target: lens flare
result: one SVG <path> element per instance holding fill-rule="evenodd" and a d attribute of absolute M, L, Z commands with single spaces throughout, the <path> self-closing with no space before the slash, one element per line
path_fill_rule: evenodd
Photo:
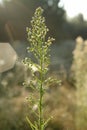
<path fill-rule="evenodd" d="M 3 4 L 3 0 L 0 0 L 0 4 Z"/>

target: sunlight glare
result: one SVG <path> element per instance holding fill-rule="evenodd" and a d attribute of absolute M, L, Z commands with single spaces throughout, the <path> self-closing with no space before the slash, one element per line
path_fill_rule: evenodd
<path fill-rule="evenodd" d="M 0 0 L 0 5 L 4 7 L 4 2 L 11 2 L 11 0 Z"/>
<path fill-rule="evenodd" d="M 3 4 L 3 0 L 0 0 L 0 4 Z"/>
<path fill-rule="evenodd" d="M 65 5 L 63 6 L 66 11 L 68 17 L 71 18 L 76 16 L 81 13 L 82 15 L 83 13 L 84 18 L 87 19 L 87 0 L 60 0 L 59 6 Z"/>

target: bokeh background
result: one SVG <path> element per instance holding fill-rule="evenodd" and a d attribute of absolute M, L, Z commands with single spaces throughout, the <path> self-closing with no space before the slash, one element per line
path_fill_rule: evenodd
<path fill-rule="evenodd" d="M 8 61 L 5 66 L 6 70 L 0 72 L 0 130 L 31 130 L 29 125 L 27 123 L 25 116 L 29 113 L 33 121 L 34 117 L 29 109 L 27 111 L 27 104 L 26 97 L 31 93 L 33 93 L 30 88 L 25 88 L 23 85 L 23 81 L 26 79 L 31 80 L 31 72 L 25 68 L 21 61 L 24 57 L 28 56 L 32 57 L 32 55 L 26 51 L 27 46 L 29 46 L 27 39 L 26 27 L 30 27 L 30 22 L 33 15 L 37 7 L 41 6 L 44 10 L 43 16 L 44 16 L 46 20 L 46 24 L 50 31 L 49 31 L 48 35 L 55 38 L 55 41 L 51 47 L 51 57 L 50 59 L 51 63 L 49 69 L 49 75 L 50 75 L 62 81 L 59 85 L 55 83 L 49 84 L 47 91 L 45 95 L 45 117 L 51 116 L 52 114 L 53 118 L 49 123 L 46 130 L 87 130 L 87 124 L 86 126 L 87 118 L 87 114 L 86 110 L 87 106 L 86 100 L 87 98 L 86 94 L 87 78 L 87 40 L 86 42 L 87 36 L 87 20 L 84 16 L 83 12 L 80 11 L 73 16 L 70 16 L 67 11 L 69 6 L 70 7 L 73 5 L 72 2 L 75 4 L 76 1 L 72 1 L 64 0 L 64 4 L 62 0 L 0 0 L 0 51 L 1 51 L 0 56 L 0 67 L 3 65 L 1 60 L 5 59 L 10 50 L 12 53 L 7 57 Z M 73 7 L 72 12 L 80 7 L 85 7 L 85 1 L 81 2 L 83 3 L 78 2 L 77 6 Z M 5 49 L 4 45 L 9 43 L 11 48 L 9 51 L 9 46 Z M 7 68 L 9 62 L 13 64 L 11 68 Z M 14 59 L 14 55 L 17 56 L 17 60 Z M 68 3 L 68 6 L 65 6 L 65 3 Z"/>

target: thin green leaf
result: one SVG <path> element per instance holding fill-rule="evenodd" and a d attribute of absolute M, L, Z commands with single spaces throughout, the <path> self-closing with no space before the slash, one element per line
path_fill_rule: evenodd
<path fill-rule="evenodd" d="M 26 117 L 26 119 L 32 129 L 32 130 L 36 129 L 34 130 L 37 130 L 36 126 L 32 123 L 28 117 Z"/>

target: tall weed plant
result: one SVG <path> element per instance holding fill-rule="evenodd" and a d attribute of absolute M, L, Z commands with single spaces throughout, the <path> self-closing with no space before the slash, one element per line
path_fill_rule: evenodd
<path fill-rule="evenodd" d="M 28 40 L 30 44 L 31 45 L 27 48 L 29 53 L 31 52 L 33 54 L 34 58 L 34 60 L 32 57 L 30 58 L 27 57 L 23 62 L 24 62 L 25 66 L 31 69 L 32 76 L 32 80 L 28 81 L 29 85 L 29 87 L 34 91 L 34 95 L 33 93 L 28 97 L 29 105 L 29 109 L 31 109 L 34 114 L 34 121 L 33 121 L 27 116 L 26 118 L 32 130 L 45 130 L 45 128 L 49 121 L 51 117 L 50 117 L 47 119 L 44 118 L 44 95 L 46 91 L 46 86 L 49 82 L 53 82 L 54 80 L 53 78 L 49 77 L 47 79 L 47 74 L 50 62 L 50 56 L 49 54 L 50 50 L 50 46 L 54 40 L 54 39 L 46 36 L 48 31 L 49 31 L 46 25 L 45 24 L 45 18 L 42 16 L 43 10 L 40 6 L 39 8 L 37 8 L 31 21 L 31 28 L 29 28 L 27 27 Z M 24 84 L 27 85 L 27 81 L 26 80 Z M 56 79 L 55 81 L 57 82 Z M 36 96 L 37 95 L 39 96 Z"/>
<path fill-rule="evenodd" d="M 76 40 L 76 47 L 73 53 L 73 63 L 72 68 L 73 78 L 74 84 L 76 88 L 76 111 L 75 118 L 76 126 L 76 130 L 87 130 L 87 43 L 86 39 L 85 41 L 80 37 L 79 36 Z"/>

